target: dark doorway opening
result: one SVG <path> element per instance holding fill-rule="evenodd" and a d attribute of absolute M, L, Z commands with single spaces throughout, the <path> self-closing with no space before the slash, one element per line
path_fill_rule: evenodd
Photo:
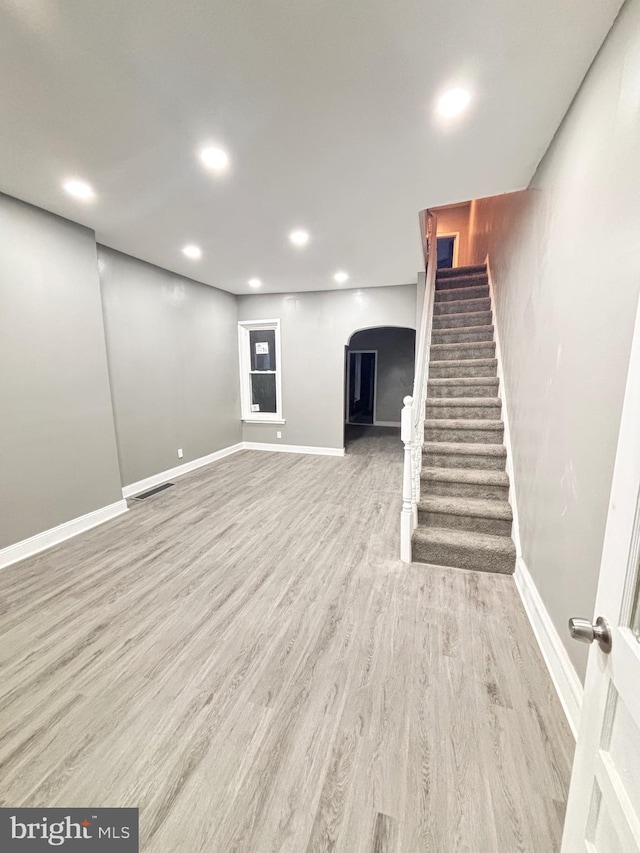
<path fill-rule="evenodd" d="M 437 269 L 453 268 L 455 260 L 456 235 L 450 236 L 437 237 Z"/>
<path fill-rule="evenodd" d="M 377 353 L 373 351 L 348 351 L 348 395 L 347 422 L 353 424 L 374 424 L 375 415 L 376 369 L 376 359 Z"/>

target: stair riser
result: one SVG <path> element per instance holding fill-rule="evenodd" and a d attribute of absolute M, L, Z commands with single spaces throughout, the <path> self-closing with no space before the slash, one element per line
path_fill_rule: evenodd
<path fill-rule="evenodd" d="M 426 415 L 427 419 L 453 419 L 460 418 L 462 419 L 499 420 L 501 416 L 501 406 L 437 406 L 427 405 L 426 410 Z"/>
<path fill-rule="evenodd" d="M 448 279 L 436 278 L 436 293 L 446 290 L 463 289 L 473 286 L 479 286 L 488 285 L 488 278 L 486 274 L 473 275 Z"/>
<path fill-rule="evenodd" d="M 474 359 L 491 358 L 495 357 L 495 343 L 491 341 L 479 343 L 467 343 L 454 346 L 447 344 L 445 346 L 437 345 L 432 345 L 430 352 L 430 359 L 435 361 L 438 360 L 453 360 Z"/>
<path fill-rule="evenodd" d="M 492 314 L 490 310 L 482 310 L 467 314 L 448 314 L 434 315 L 433 320 L 433 329 L 434 331 L 459 327 L 470 327 L 482 325 L 484 326 L 492 324 Z"/>
<path fill-rule="evenodd" d="M 501 485 L 432 480 L 421 480 L 421 493 L 426 496 L 453 497 L 459 497 L 479 499 L 508 500 L 508 486 Z"/>
<path fill-rule="evenodd" d="M 435 385 L 429 384 L 428 389 L 428 398 L 436 398 L 441 399 L 446 398 L 453 399 L 461 397 L 494 397 L 498 395 L 498 383 L 493 384 L 481 385 Z"/>
<path fill-rule="evenodd" d="M 430 527 L 435 527 L 505 536 L 511 536 L 511 521 L 500 519 L 445 513 L 436 513 L 420 510 L 418 514 L 419 524 Z"/>
<path fill-rule="evenodd" d="M 513 574 L 515 567 L 515 558 L 510 555 L 497 554 L 475 550 L 468 550 L 447 545 L 415 542 L 412 557 L 415 562 L 420 562 L 479 571 L 508 574 Z"/>
<path fill-rule="evenodd" d="M 490 312 L 490 298 L 480 298 L 478 299 L 468 299 L 451 302 L 445 302 L 434 304 L 434 316 L 441 316 L 447 314 L 465 314 L 477 312 Z"/>
<path fill-rule="evenodd" d="M 468 364 L 461 365 L 456 363 L 451 365 L 441 364 L 430 364 L 429 371 L 430 378 L 452 378 L 485 377 L 492 378 L 497 376 L 497 365 L 494 361 L 487 364 L 477 364 L 470 360 Z"/>
<path fill-rule="evenodd" d="M 447 302 L 458 301 L 462 300 L 484 298 L 489 298 L 489 288 L 487 284 L 481 284 L 462 288 L 442 289 L 437 289 L 435 295 L 435 305 Z"/>
<path fill-rule="evenodd" d="M 503 444 L 503 426 L 499 428 L 488 430 L 462 429 L 443 428 L 429 427 L 425 429 L 425 441 L 452 443 L 466 443 Z"/>
<path fill-rule="evenodd" d="M 493 341 L 494 333 L 493 325 L 488 327 L 479 327 L 476 329 L 467 330 L 458 332 L 454 330 L 443 330 L 433 331 L 432 336 L 432 344 L 467 343 L 475 343 L 489 341 Z"/>

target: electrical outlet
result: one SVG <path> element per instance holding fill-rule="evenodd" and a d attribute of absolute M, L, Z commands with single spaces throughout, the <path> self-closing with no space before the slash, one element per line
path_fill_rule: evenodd
<path fill-rule="evenodd" d="M 278 439 L 281 439 L 282 437 L 282 433 L 281 431 L 277 431 L 276 435 Z"/>
<path fill-rule="evenodd" d="M 183 452 L 182 448 L 179 448 L 177 452 L 178 458 L 181 459 L 183 458 Z"/>

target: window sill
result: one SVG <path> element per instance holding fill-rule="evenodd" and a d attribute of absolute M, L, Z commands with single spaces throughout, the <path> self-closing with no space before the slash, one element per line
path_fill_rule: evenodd
<path fill-rule="evenodd" d="M 282 425 L 286 424 L 286 420 L 277 418 L 264 418 L 260 419 L 246 418 L 242 418 L 242 423 L 253 424 L 275 424 Z"/>

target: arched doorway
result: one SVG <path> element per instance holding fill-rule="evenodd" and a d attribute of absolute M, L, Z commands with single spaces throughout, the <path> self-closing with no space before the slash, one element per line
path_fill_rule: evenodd
<path fill-rule="evenodd" d="M 353 333 L 347 343 L 345 355 L 345 444 L 351 438 L 373 429 L 399 430 L 402 401 L 405 395 L 412 393 L 415 357 L 415 329 L 385 326 L 362 329 Z"/>

